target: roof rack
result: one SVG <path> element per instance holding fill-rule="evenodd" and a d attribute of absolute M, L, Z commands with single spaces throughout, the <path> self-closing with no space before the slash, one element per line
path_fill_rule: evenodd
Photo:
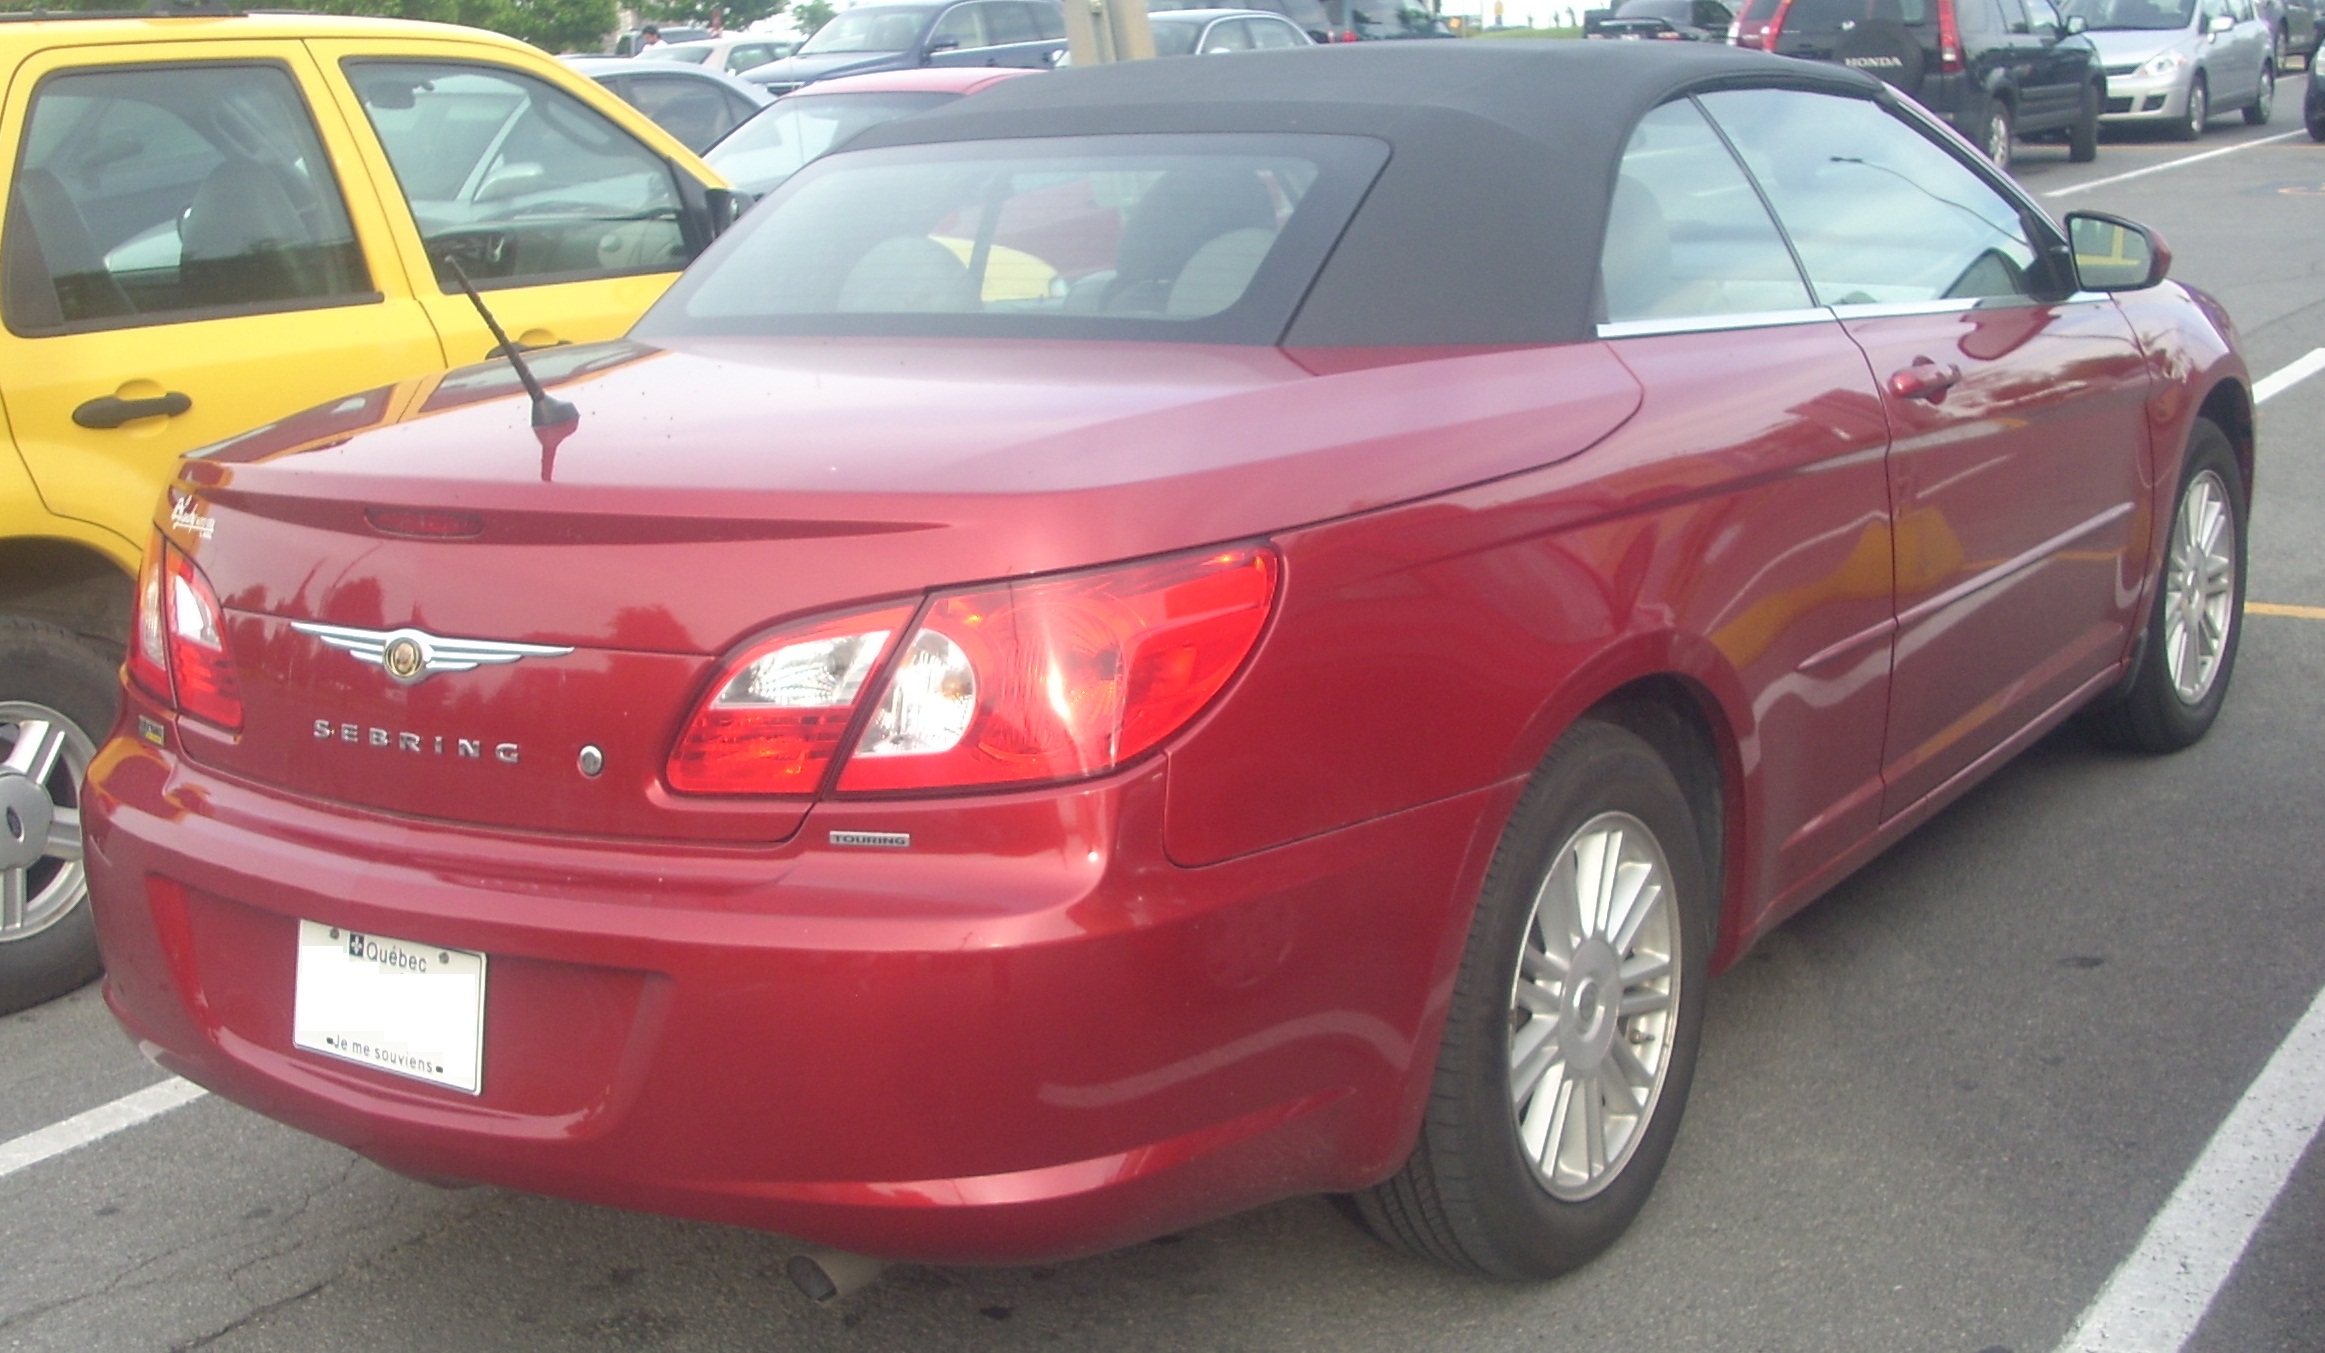
<path fill-rule="evenodd" d="M 29 10 L 0 12 L 0 23 L 41 21 L 173 17 L 239 17 L 247 13 L 241 6 L 217 0 L 155 0 L 147 7 L 96 10 L 50 9 L 37 6 Z"/>

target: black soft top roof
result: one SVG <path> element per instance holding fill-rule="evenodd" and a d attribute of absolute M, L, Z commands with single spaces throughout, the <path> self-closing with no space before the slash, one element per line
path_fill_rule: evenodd
<path fill-rule="evenodd" d="M 1562 343 L 1589 337 L 1607 203 L 1630 130 L 1647 111 L 1676 94 L 1706 88 L 1781 85 L 1875 98 L 1885 86 L 1853 71 L 1714 44 L 1483 40 L 1341 44 L 1299 50 L 1131 62 L 1006 81 L 970 99 L 870 129 L 850 142 L 849 149 L 980 139 L 1164 132 L 1324 132 L 1373 136 L 1392 147 L 1389 161 L 1281 339 L 1288 347 Z"/>

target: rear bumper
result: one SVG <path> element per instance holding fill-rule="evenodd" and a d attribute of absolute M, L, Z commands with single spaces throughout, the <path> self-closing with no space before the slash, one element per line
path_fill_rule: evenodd
<path fill-rule="evenodd" d="M 944 1262 L 1026 1262 L 1101 1251 L 1294 1193 L 1362 1187 L 1396 1168 L 1417 1130 L 1449 973 L 1474 895 L 1478 823 L 1499 821 L 1515 789 L 1501 786 L 1213 867 L 1181 870 L 1162 850 L 1162 762 L 1092 786 L 942 804 L 820 805 L 791 843 L 761 851 L 631 846 L 474 833 L 284 798 L 185 763 L 172 750 L 117 736 L 101 753 L 87 793 L 87 851 L 113 1010 L 157 1062 L 226 1096 L 412 1175 L 482 1182 L 769 1230 L 884 1257 Z M 489 954 L 482 1094 L 472 1096 L 292 1048 L 292 989 L 299 918 Z M 816 848 L 833 828 L 914 834 L 905 852 Z"/>

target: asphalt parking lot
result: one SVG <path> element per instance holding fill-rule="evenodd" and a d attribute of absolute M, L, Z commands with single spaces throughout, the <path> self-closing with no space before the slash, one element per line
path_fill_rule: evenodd
<path fill-rule="evenodd" d="M 1713 988 L 1701 1067 L 1676 1155 L 1637 1228 L 1599 1263 L 1560 1282 L 1520 1287 L 1462 1278 L 1391 1254 L 1315 1199 L 1292 1201 L 1096 1260 L 1023 1270 L 900 1268 L 835 1308 L 812 1307 L 783 1280 L 780 1238 L 485 1189 L 442 1192 L 208 1096 L 115 1130 L 77 1117 L 164 1082 L 123 1038 L 92 988 L 0 1023 L 0 1350 L 926 1349 L 930 1348 L 1899 1350 L 2029 1353 L 2075 1350 L 2325 1351 L 2325 1146 L 2289 1128 L 2325 1081 L 2325 887 L 2311 856 L 2325 822 L 2325 379 L 2288 379 L 2265 387 L 2248 624 L 2228 710 L 2206 743 L 2161 761 L 2097 752 L 2071 731 L 2055 735 L 1775 934 Z M 2255 375 L 2296 372 L 2325 345 L 2325 151 L 2298 128 L 2302 81 L 2286 81 L 2272 127 L 2220 122 L 2199 146 L 2114 138 L 2094 165 L 2070 165 L 2064 147 L 2025 147 L 2017 173 L 2051 207 L 2113 210 L 2158 227 L 2176 249 L 2175 275 L 2214 291 L 2238 320 Z"/>

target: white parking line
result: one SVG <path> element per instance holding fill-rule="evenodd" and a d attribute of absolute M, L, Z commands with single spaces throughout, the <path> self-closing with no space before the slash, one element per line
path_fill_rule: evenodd
<path fill-rule="evenodd" d="M 2059 1348 L 2059 1353 L 2177 1353 L 2196 1329 L 2325 1119 L 2325 990 L 2320 993 L 2225 1120 L 2147 1231 Z"/>
<path fill-rule="evenodd" d="M 2325 370 L 2325 348 L 2315 349 L 2281 369 L 2256 381 L 2252 389 L 2252 397 L 2255 404 L 2263 403 L 2287 389 Z"/>
<path fill-rule="evenodd" d="M 2296 130 L 2178 158 L 2138 169 L 2050 191 L 2042 195 L 2047 199 L 2056 199 L 2100 187 L 2128 181 L 2172 169 L 2241 152 L 2249 149 L 2306 135 L 2305 130 Z"/>
<path fill-rule="evenodd" d="M 205 1096 L 207 1091 L 185 1080 L 172 1078 L 59 1122 L 0 1144 L 0 1178 L 101 1139 Z"/>

